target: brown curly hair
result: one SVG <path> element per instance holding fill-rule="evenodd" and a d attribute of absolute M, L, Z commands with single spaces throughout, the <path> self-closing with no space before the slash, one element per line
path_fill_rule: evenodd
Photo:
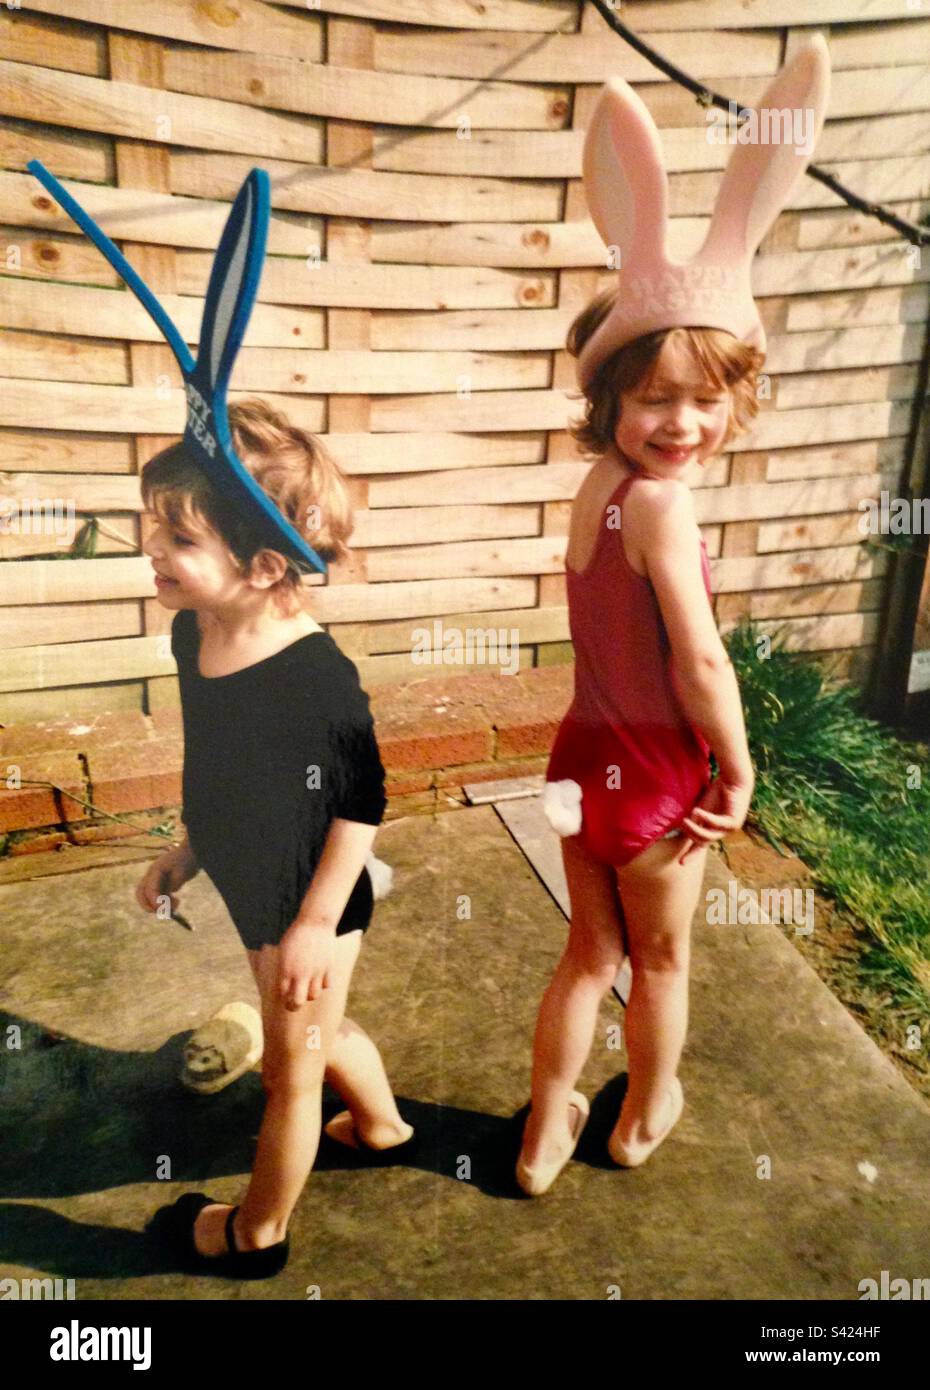
<path fill-rule="evenodd" d="M 725 331 L 706 327 L 677 327 L 646 334 L 625 345 L 600 365 L 586 391 L 573 394 L 586 402 L 584 418 L 570 423 L 568 432 L 586 452 L 601 455 L 611 448 L 620 414 L 622 393 L 651 382 L 664 344 L 677 336 L 689 346 L 707 381 L 717 390 L 730 391 L 729 421 L 722 448 L 745 431 L 758 411 L 757 378 L 765 359 L 764 354 Z M 595 296 L 572 322 L 566 340 L 566 350 L 576 359 L 609 312 L 617 293 L 615 286 Z"/>
<path fill-rule="evenodd" d="M 284 414 L 256 396 L 228 404 L 228 415 L 231 434 L 238 459 L 296 529 L 327 563 L 344 559 L 350 554 L 346 543 L 354 527 L 346 477 L 317 437 L 290 423 Z M 218 491 L 191 458 L 181 441 L 153 456 L 141 470 L 142 503 L 173 527 L 186 528 L 205 524 L 223 538 L 243 574 L 250 573 L 254 558 L 267 547 L 257 539 L 246 518 Z M 292 612 L 303 607 L 302 575 L 291 561 L 285 574 L 270 590 L 275 599 Z"/>

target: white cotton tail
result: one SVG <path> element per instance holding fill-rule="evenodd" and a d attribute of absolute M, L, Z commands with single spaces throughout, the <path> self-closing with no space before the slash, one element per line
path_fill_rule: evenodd
<path fill-rule="evenodd" d="M 384 898 L 391 891 L 393 883 L 393 870 L 390 865 L 376 857 L 373 852 L 369 852 L 366 861 L 366 865 L 372 882 L 373 894 L 375 901 Z"/>
<path fill-rule="evenodd" d="M 582 794 L 581 786 L 574 780 L 566 779 L 561 781 L 547 782 L 543 793 L 543 810 L 553 829 L 562 837 L 571 836 L 580 833 L 582 822 L 581 802 Z"/>

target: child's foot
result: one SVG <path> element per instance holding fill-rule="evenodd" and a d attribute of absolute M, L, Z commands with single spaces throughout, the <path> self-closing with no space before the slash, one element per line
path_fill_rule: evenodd
<path fill-rule="evenodd" d="M 199 1253 L 206 1256 L 222 1255 L 227 1249 L 225 1225 L 231 1204 L 213 1204 L 203 1208 L 196 1218 L 193 1233 L 194 1246 Z"/>
<path fill-rule="evenodd" d="M 402 1121 L 400 1125 L 382 1122 L 377 1124 L 369 1131 L 359 1133 L 356 1129 L 351 1112 L 347 1110 L 339 1113 L 328 1122 L 324 1128 L 329 1137 L 347 1147 L 361 1149 L 359 1138 L 371 1149 L 383 1151 L 393 1148 L 408 1141 L 415 1134 L 412 1126 Z"/>
<path fill-rule="evenodd" d="M 228 1253 L 225 1228 L 231 1204 L 212 1204 L 205 1207 L 199 1212 L 194 1225 L 193 1237 L 196 1250 L 204 1256 L 218 1256 Z M 258 1243 L 246 1238 L 239 1228 L 240 1212 L 233 1221 L 233 1236 L 237 1250 L 242 1251 L 264 1248 L 277 1242 L 271 1239 Z"/>
<path fill-rule="evenodd" d="M 622 1130 L 620 1119 L 608 1140 L 608 1151 L 614 1162 L 625 1167 L 635 1167 L 644 1162 L 664 1140 L 680 1118 L 683 1108 L 683 1090 L 679 1078 L 675 1077 L 667 1091 L 662 1116 L 655 1126 L 646 1127 L 640 1121 L 631 1129 Z"/>
<path fill-rule="evenodd" d="M 527 1195 L 536 1196 L 544 1194 L 552 1185 L 575 1151 L 589 1114 L 589 1104 L 584 1094 L 573 1090 L 569 1095 L 567 1140 L 557 1149 L 551 1143 L 542 1155 L 534 1156 L 533 1163 L 529 1162 L 526 1155 L 530 1150 L 521 1149 L 516 1166 L 516 1176 L 518 1184 Z"/>

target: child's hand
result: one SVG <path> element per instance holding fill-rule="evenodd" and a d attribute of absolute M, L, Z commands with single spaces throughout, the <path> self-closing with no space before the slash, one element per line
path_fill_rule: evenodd
<path fill-rule="evenodd" d="M 728 783 L 718 776 L 695 804 L 690 816 L 683 819 L 681 824 L 686 836 L 686 848 L 677 862 L 684 863 L 688 856 L 730 832 L 741 828 L 745 821 L 751 801 L 755 782 L 747 784 Z"/>
<path fill-rule="evenodd" d="M 156 912 L 159 906 L 158 899 L 166 896 L 170 898 L 171 913 L 174 914 L 177 907 L 176 891 L 199 871 L 199 865 L 185 845 L 168 850 L 152 863 L 136 887 L 136 898 L 140 906 L 151 912 Z"/>
<path fill-rule="evenodd" d="M 278 973 L 278 992 L 289 1012 L 297 1010 L 309 1001 L 316 1000 L 329 985 L 334 951 L 335 929 L 296 921 L 282 937 L 279 950 Z"/>

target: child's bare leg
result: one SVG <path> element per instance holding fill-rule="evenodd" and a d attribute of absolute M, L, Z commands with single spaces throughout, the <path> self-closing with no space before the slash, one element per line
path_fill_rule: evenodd
<path fill-rule="evenodd" d="M 562 852 L 571 905 L 569 940 L 542 1001 L 535 1033 L 531 1109 L 524 1132 L 522 1155 L 528 1165 L 553 1161 L 570 1147 L 569 1098 L 590 1052 L 601 1000 L 613 982 L 624 957 L 623 928 L 613 869 L 590 856 L 575 836 L 562 839 Z"/>
<path fill-rule="evenodd" d="M 411 1137 L 414 1129 L 401 1118 L 381 1056 L 375 1043 L 360 1026 L 348 1018 L 344 1018 L 334 1041 L 326 1069 L 326 1079 L 346 1102 L 348 1109 L 334 1117 L 326 1126 L 327 1133 L 335 1139 L 352 1145 L 355 1135 L 371 1147 L 380 1148 L 392 1147 Z"/>
<path fill-rule="evenodd" d="M 262 947 L 258 964 L 264 1031 L 263 1083 L 267 1096 L 252 1174 L 233 1227 L 237 1247 L 244 1250 L 272 1245 L 285 1237 L 289 1219 L 315 1161 L 320 1135 L 322 1089 L 327 1057 L 343 1017 L 351 978 L 361 943 L 361 931 L 337 936 L 329 985 L 318 998 L 293 1011 L 285 1009 L 277 984 L 279 947 Z M 206 1207 L 197 1218 L 195 1233 L 197 1248 L 207 1255 L 221 1253 L 225 1248 L 225 1223 L 230 1206 L 217 1204 Z"/>
<path fill-rule="evenodd" d="M 632 988 L 626 1011 L 625 1034 L 629 1068 L 629 1083 L 616 1132 L 622 1144 L 633 1145 L 656 1138 L 667 1124 L 668 1090 L 678 1070 L 687 1032 L 691 923 L 705 873 L 707 846 L 693 852 L 682 865 L 677 862 L 683 847 L 683 838 L 657 841 L 616 873 L 625 918 L 632 969 Z"/>
<path fill-rule="evenodd" d="M 356 1135 L 373 1148 L 389 1147 L 405 1141 L 413 1132 L 401 1117 L 377 1046 L 360 1025 L 344 1016 L 326 1062 L 325 1079 L 346 1102 L 348 1109 L 335 1116 L 326 1126 L 327 1134 L 351 1146 Z M 248 950 L 249 963 L 260 990 L 260 950 Z"/>

